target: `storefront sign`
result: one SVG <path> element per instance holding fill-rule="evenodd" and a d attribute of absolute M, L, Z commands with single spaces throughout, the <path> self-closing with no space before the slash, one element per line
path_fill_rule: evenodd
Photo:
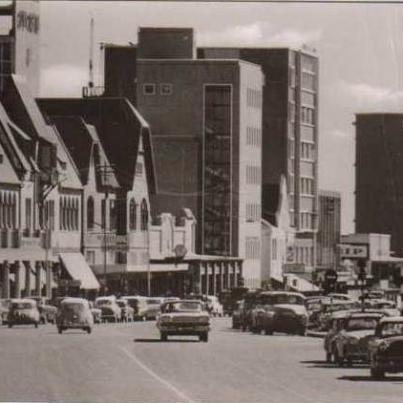
<path fill-rule="evenodd" d="M 368 254 L 368 249 L 367 245 L 360 245 L 344 244 L 340 244 L 339 246 L 340 258 L 344 259 L 349 258 L 367 258 Z"/>

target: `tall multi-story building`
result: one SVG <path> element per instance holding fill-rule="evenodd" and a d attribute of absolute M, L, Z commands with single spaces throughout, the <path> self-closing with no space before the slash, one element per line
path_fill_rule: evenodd
<path fill-rule="evenodd" d="M 32 95 L 38 95 L 40 74 L 39 67 L 40 56 L 39 35 L 40 31 L 39 0 L 31 0 L 29 1 L 5 1 L 0 7 L 0 95 L 2 95 L 11 74 L 17 74 L 24 78 L 29 89 Z"/>
<path fill-rule="evenodd" d="M 296 228 L 295 251 L 294 262 L 302 263 L 307 267 L 312 267 L 316 260 L 315 236 L 317 229 L 318 154 L 318 57 L 313 53 L 285 48 L 198 48 L 198 57 L 210 59 L 219 58 L 229 58 L 245 60 L 261 66 L 265 79 L 263 90 L 262 162 L 262 186 L 279 184 L 281 174 L 287 178 L 291 223 Z"/>
<path fill-rule="evenodd" d="M 318 199 L 319 203 L 318 220 L 317 247 L 316 263 L 318 268 L 330 269 L 331 268 L 335 269 L 337 264 L 337 247 L 340 242 L 341 226 L 341 196 L 339 192 L 319 190 L 319 194 Z"/>
<path fill-rule="evenodd" d="M 252 287 L 260 287 L 261 151 L 262 94 L 263 76 L 260 67 L 252 63 L 235 59 L 221 60 L 196 60 L 192 29 L 174 28 L 140 28 L 137 48 L 127 47 L 127 52 L 137 59 L 129 82 L 137 84 L 124 89 L 119 78 L 120 71 L 126 70 L 127 66 L 117 66 L 113 58 L 117 51 L 122 58 L 123 49 L 108 45 L 105 50 L 105 93 L 111 95 L 117 90 L 134 101 L 139 111 L 151 125 L 159 190 L 152 203 L 156 213 L 168 211 L 178 216 L 183 207 L 190 208 L 196 215 L 198 226 L 196 249 L 198 253 L 225 256 L 238 256 L 245 259 L 243 272 L 246 284 Z M 123 76 L 128 79 L 127 73 Z"/>
<path fill-rule="evenodd" d="M 391 235 L 391 247 L 393 253 L 403 256 L 403 185 L 401 173 L 403 168 L 403 138 L 402 134 L 403 120 L 403 114 L 395 113 L 370 113 L 366 114 L 357 114 L 355 123 L 356 131 L 356 196 L 355 200 L 356 214 L 356 233 L 382 233 Z"/>

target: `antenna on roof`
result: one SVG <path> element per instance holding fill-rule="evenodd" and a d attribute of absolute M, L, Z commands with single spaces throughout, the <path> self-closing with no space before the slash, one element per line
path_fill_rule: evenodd
<path fill-rule="evenodd" d="M 90 25 L 90 33 L 89 54 L 89 78 L 88 87 L 93 89 L 94 85 L 94 81 L 93 64 L 93 53 L 94 33 L 94 20 L 91 16 Z"/>

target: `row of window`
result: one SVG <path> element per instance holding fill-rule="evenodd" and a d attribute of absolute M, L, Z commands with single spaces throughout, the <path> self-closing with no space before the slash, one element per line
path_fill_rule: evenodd
<path fill-rule="evenodd" d="M 142 265 L 146 265 L 149 261 L 148 256 L 148 252 L 144 251 L 138 252 L 133 252 L 109 251 L 109 256 L 108 263 L 115 262 L 113 263 L 120 264 Z M 86 253 L 86 260 L 89 265 L 94 265 L 101 262 L 96 261 L 96 250 L 86 250 L 85 255 Z"/>
<path fill-rule="evenodd" d="M 260 248 L 260 239 L 257 237 L 246 237 L 245 248 L 245 258 L 248 259 L 256 260 L 260 258 L 260 253 L 261 255 Z"/>
<path fill-rule="evenodd" d="M 16 224 L 17 216 L 17 197 L 15 193 L 11 192 L 0 192 L 0 228 L 16 228 L 17 222 Z"/>
<path fill-rule="evenodd" d="M 91 195 L 87 200 L 87 230 L 93 230 L 96 225 L 100 226 L 102 228 L 106 228 L 106 214 L 107 208 L 105 199 L 101 199 L 101 223 L 100 225 L 95 222 L 95 201 Z M 134 198 L 131 198 L 129 205 L 129 226 L 130 230 L 134 231 L 138 229 L 138 206 Z M 148 228 L 148 208 L 146 200 L 143 199 L 140 206 L 140 230 L 145 232 Z M 109 230 L 117 230 L 117 209 L 115 200 L 109 200 Z"/>
<path fill-rule="evenodd" d="M 307 265 L 313 265 L 313 258 L 314 254 L 313 247 L 296 247 L 295 250 L 295 258 L 297 263 L 301 263 Z"/>
<path fill-rule="evenodd" d="M 246 221 L 249 222 L 255 222 L 260 221 L 261 217 L 261 208 L 260 204 L 254 203 L 247 203 L 246 206 Z"/>
<path fill-rule="evenodd" d="M 157 93 L 157 85 L 154 83 L 145 83 L 142 85 L 143 95 L 156 95 Z M 159 90 L 159 94 L 164 96 L 171 95 L 173 92 L 173 85 L 170 83 L 160 83 L 158 86 Z"/>
<path fill-rule="evenodd" d="M 312 230 L 313 228 L 313 214 L 308 212 L 301 212 L 300 215 L 300 229 Z"/>
<path fill-rule="evenodd" d="M 77 197 L 67 196 L 62 196 L 59 200 L 59 226 L 60 230 L 75 231 L 79 230 L 79 200 Z M 48 211 L 48 215 L 54 215 L 54 213 L 50 212 L 51 204 L 48 205 L 48 210 L 46 208 L 43 210 Z M 43 218 L 42 225 L 49 228 L 44 219 Z"/>
<path fill-rule="evenodd" d="M 246 105 L 254 108 L 261 108 L 262 106 L 262 91 L 257 90 L 255 89 L 247 88 L 246 99 Z"/>
<path fill-rule="evenodd" d="M 246 165 L 246 183 L 249 184 L 260 184 L 261 182 L 261 168 L 258 166 L 252 166 L 248 165 L 247 167 Z"/>
<path fill-rule="evenodd" d="M 261 130 L 257 128 L 251 127 L 247 127 L 246 130 L 246 144 L 249 145 L 257 147 L 261 147 Z"/>
<path fill-rule="evenodd" d="M 310 178 L 300 178 L 300 192 L 301 194 L 314 195 L 314 179 Z"/>
<path fill-rule="evenodd" d="M 306 72 L 302 72 L 301 75 L 301 87 L 308 90 L 315 91 L 316 89 L 316 79 L 315 75 Z"/>

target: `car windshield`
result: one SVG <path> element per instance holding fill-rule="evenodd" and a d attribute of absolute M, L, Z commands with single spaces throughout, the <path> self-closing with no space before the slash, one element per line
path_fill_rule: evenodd
<path fill-rule="evenodd" d="M 346 330 L 350 331 L 361 330 L 368 330 L 375 329 L 377 325 L 378 321 L 378 318 L 370 317 L 363 317 L 359 318 L 351 318 L 347 321 Z"/>
<path fill-rule="evenodd" d="M 147 302 L 148 305 L 156 305 L 161 304 L 161 300 L 159 299 L 148 299 Z"/>
<path fill-rule="evenodd" d="M 167 312 L 200 312 L 201 310 L 201 304 L 197 302 L 191 302 L 187 301 L 185 302 L 181 302 L 171 303 L 167 304 L 164 311 Z"/>
<path fill-rule="evenodd" d="M 381 333 L 382 337 L 386 337 L 399 335 L 403 335 L 403 322 L 391 322 L 389 323 L 384 323 L 382 326 Z"/>
<path fill-rule="evenodd" d="M 126 307 L 126 305 L 125 301 L 117 301 L 118 306 L 122 308 Z"/>
<path fill-rule="evenodd" d="M 287 294 L 281 294 L 277 295 L 274 295 L 272 304 L 276 305 L 279 304 L 290 304 L 303 305 L 305 304 L 304 300 L 301 296 L 297 295 Z"/>
<path fill-rule="evenodd" d="M 62 310 L 65 312 L 74 313 L 78 313 L 83 311 L 84 309 L 84 305 L 81 303 L 66 303 L 62 304 Z"/>
<path fill-rule="evenodd" d="M 112 303 L 112 301 L 108 299 L 104 299 L 100 300 L 97 300 L 96 303 L 98 305 L 111 305 Z"/>
<path fill-rule="evenodd" d="M 12 306 L 13 309 L 31 309 L 33 308 L 33 304 L 26 302 L 22 302 L 18 303 L 13 303 Z"/>
<path fill-rule="evenodd" d="M 356 309 L 360 308 L 360 306 L 359 302 L 354 302 L 350 303 L 341 303 L 343 304 L 338 303 L 334 303 L 327 305 L 324 306 L 324 312 L 332 312 L 345 310 Z"/>

